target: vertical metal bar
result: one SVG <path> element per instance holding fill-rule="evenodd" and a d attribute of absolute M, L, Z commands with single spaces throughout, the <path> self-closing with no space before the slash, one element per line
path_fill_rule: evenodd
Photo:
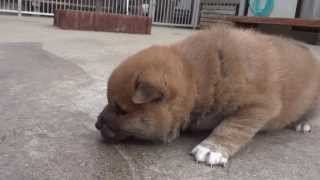
<path fill-rule="evenodd" d="M 183 12 L 182 14 L 183 10 L 181 6 L 181 0 L 179 3 L 178 9 L 178 13 L 179 15 L 177 24 L 181 24 L 182 22 Z"/>
<path fill-rule="evenodd" d="M 144 4 L 143 0 L 140 0 L 140 5 L 139 6 L 140 12 L 140 16 L 143 16 L 144 14 L 144 6 L 143 8 Z"/>
<path fill-rule="evenodd" d="M 153 8 L 154 4 L 153 6 L 153 0 L 149 0 L 149 6 L 148 15 L 151 19 L 153 23 L 154 20 L 154 6 Z"/>
<path fill-rule="evenodd" d="M 170 21 L 170 17 L 172 13 L 171 7 L 172 5 L 172 0 L 169 0 L 167 3 L 166 8 L 166 12 L 167 10 L 166 15 L 166 22 L 169 23 Z"/>
<path fill-rule="evenodd" d="M 201 4 L 200 0 L 194 0 L 194 4 L 192 14 L 193 12 L 191 23 L 194 29 L 195 28 L 196 28 L 198 24 L 199 18 L 200 6 L 200 2 Z"/>
<path fill-rule="evenodd" d="M 129 0 L 131 1 L 130 8 L 130 14 L 133 15 L 134 15 L 134 10 L 135 0 Z"/>
<path fill-rule="evenodd" d="M 166 24 L 167 20 L 167 17 L 168 13 L 167 15 L 168 11 L 167 13 L 168 9 L 168 4 L 170 0 L 168 0 L 164 1 L 163 11 L 164 13 L 163 19 L 164 18 L 163 20 Z"/>
<path fill-rule="evenodd" d="M 136 4 L 135 5 L 135 12 L 136 10 L 135 15 L 138 16 L 139 14 L 139 0 L 135 0 Z"/>
<path fill-rule="evenodd" d="M 115 0 L 111 0 L 111 4 L 110 9 L 111 7 L 111 13 L 113 14 L 115 12 L 114 8 L 115 4 Z"/>
<path fill-rule="evenodd" d="M 165 21 L 165 8 L 166 2 L 169 0 L 164 0 L 162 1 L 161 12 L 161 22 L 164 23 Z"/>
<path fill-rule="evenodd" d="M 187 24 L 190 24 L 191 22 L 191 13 L 192 15 L 191 7 L 192 7 L 191 5 L 188 11 L 187 18 Z"/>
<path fill-rule="evenodd" d="M 126 8 L 127 10 L 126 6 L 127 8 L 126 3 L 127 5 L 126 1 L 128 0 L 124 0 L 122 1 L 123 5 L 123 14 L 126 15 L 127 13 Z"/>
<path fill-rule="evenodd" d="M 170 20 L 171 10 L 171 4 L 172 4 L 171 0 L 169 0 L 169 2 L 168 0 L 165 8 L 166 10 L 166 23 L 170 22 L 169 18 Z"/>
<path fill-rule="evenodd" d="M 126 0 L 126 14 L 129 15 L 129 0 Z"/>
<path fill-rule="evenodd" d="M 137 15 L 140 16 L 141 14 L 141 0 L 137 0 Z"/>
<path fill-rule="evenodd" d="M 157 14 L 156 16 L 158 16 L 156 18 L 157 22 L 160 22 L 161 12 L 161 1 L 159 1 L 157 0 L 157 6 L 156 4 L 157 12 L 156 10 Z"/>
<path fill-rule="evenodd" d="M 138 12 L 137 5 L 138 7 L 137 3 L 138 5 L 138 0 L 134 0 L 135 4 L 134 5 L 134 11 L 135 11 L 134 15 L 137 16 L 138 14 Z"/>
<path fill-rule="evenodd" d="M 140 12 L 140 16 L 143 16 L 144 14 L 144 7 L 143 9 L 144 4 L 143 0 L 140 0 L 140 5 L 139 6 Z"/>
<path fill-rule="evenodd" d="M 187 4 L 186 3 L 188 2 L 184 2 L 183 7 L 183 20 L 182 24 L 186 24 L 187 12 L 188 14 Z"/>
<path fill-rule="evenodd" d="M 140 0 L 136 0 L 136 15 L 139 16 L 140 14 Z"/>
<path fill-rule="evenodd" d="M 123 0 L 121 0 L 121 14 L 125 14 L 125 1 Z"/>
<path fill-rule="evenodd" d="M 184 24 L 185 16 L 186 8 L 185 10 L 184 3 L 186 2 L 183 2 L 181 6 L 181 19 L 180 24 Z"/>
<path fill-rule="evenodd" d="M 123 5 L 122 1 L 124 0 L 119 0 L 119 13 L 122 14 L 122 10 L 123 8 L 122 3 Z"/>
<path fill-rule="evenodd" d="M 141 16 L 141 8 L 142 2 L 141 1 L 143 0 L 136 0 L 138 1 L 137 4 L 137 12 L 138 16 Z"/>
<path fill-rule="evenodd" d="M 175 8 L 176 0 L 174 0 L 171 5 L 171 12 L 172 10 L 170 17 L 170 23 L 171 25 L 174 21 L 175 15 Z"/>
<path fill-rule="evenodd" d="M 163 3 L 163 22 L 167 23 L 166 22 L 167 10 L 167 4 L 169 0 L 164 0 Z"/>
<path fill-rule="evenodd" d="M 133 15 L 133 8 L 134 0 L 128 0 L 128 13 L 131 15 Z"/>
<path fill-rule="evenodd" d="M 135 6 L 136 2 L 135 1 L 137 0 L 132 0 L 131 9 L 131 10 L 132 15 L 135 15 L 135 10 L 136 12 Z"/>
<path fill-rule="evenodd" d="M 111 13 L 113 13 L 114 7 L 113 9 L 114 5 L 114 0 L 109 0 L 111 1 L 110 4 Z"/>
<path fill-rule="evenodd" d="M 178 14 L 177 3 L 178 3 L 177 0 L 175 0 L 174 11 L 174 19 L 173 24 L 176 24 L 177 22 L 178 16 L 177 12 Z"/>
<path fill-rule="evenodd" d="M 115 0 L 115 13 L 118 14 L 118 0 Z"/>
<path fill-rule="evenodd" d="M 135 0 L 136 4 L 135 5 L 135 15 L 138 16 L 139 14 L 139 0 Z"/>
<path fill-rule="evenodd" d="M 124 10 L 123 8 L 123 14 L 127 15 L 127 0 L 123 0 L 123 6 Z"/>
<path fill-rule="evenodd" d="M 164 0 L 160 2 L 162 2 L 162 3 L 159 4 L 159 22 L 162 22 L 163 16 L 163 9 L 162 11 L 163 7 L 162 9 L 163 4 L 163 1 L 166 1 Z"/>
<path fill-rule="evenodd" d="M 25 0 L 24 2 L 24 6 L 23 11 L 27 11 L 27 1 Z"/>
<path fill-rule="evenodd" d="M 185 24 L 186 22 L 187 10 L 188 12 L 187 6 L 185 5 L 188 5 L 184 3 L 183 6 L 183 14 L 182 18 L 183 16 L 182 20 L 182 24 Z"/>
<path fill-rule="evenodd" d="M 110 8 L 111 0 L 108 0 L 108 13 L 110 13 Z"/>
<path fill-rule="evenodd" d="M 171 23 L 172 21 L 174 10 L 173 11 L 174 7 L 174 0 L 171 0 L 170 3 L 169 7 L 170 11 L 168 19 L 168 23 Z"/>
<path fill-rule="evenodd" d="M 180 20 L 179 24 L 183 24 L 184 12 L 183 6 L 183 5 L 179 7 L 181 7 L 180 16 Z"/>
<path fill-rule="evenodd" d="M 46 8 L 45 12 L 48 13 L 49 13 L 49 2 L 51 1 L 47 0 L 46 1 L 46 6 L 45 10 Z"/>
<path fill-rule="evenodd" d="M 21 15 L 22 1 L 23 0 L 18 0 L 18 16 L 22 16 Z"/>
<path fill-rule="evenodd" d="M 156 22 L 159 22 L 160 16 L 160 2 L 158 1 L 156 1 L 156 17 L 155 18 Z"/>

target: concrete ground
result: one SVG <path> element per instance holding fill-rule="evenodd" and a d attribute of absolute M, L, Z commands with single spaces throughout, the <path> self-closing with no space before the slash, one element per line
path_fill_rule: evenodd
<path fill-rule="evenodd" d="M 297 133 L 291 130 L 286 130 L 258 135 L 251 144 L 234 157 L 226 168 L 210 168 L 204 165 L 197 165 L 188 153 L 205 135 L 185 135 L 168 145 L 152 144 L 141 142 L 131 142 L 115 145 L 106 144 L 101 141 L 100 135 L 94 127 L 96 116 L 106 103 L 105 91 L 106 80 L 113 68 L 123 60 L 126 56 L 152 44 L 167 43 L 183 38 L 190 34 L 192 30 L 154 27 L 151 35 L 133 35 L 99 32 L 69 31 L 62 30 L 52 27 L 52 18 L 40 18 L 8 16 L 1 15 L 0 20 L 0 180 L 37 180 L 52 179 L 56 180 L 71 179 L 79 180 L 84 179 L 92 180 L 97 179 L 117 179 L 121 180 L 130 179 L 136 180 L 147 179 L 231 179 L 239 180 L 262 179 L 318 180 L 320 176 L 320 121 L 314 123 L 312 133 L 308 134 Z M 319 47 L 314 47 L 316 51 L 320 51 Z"/>

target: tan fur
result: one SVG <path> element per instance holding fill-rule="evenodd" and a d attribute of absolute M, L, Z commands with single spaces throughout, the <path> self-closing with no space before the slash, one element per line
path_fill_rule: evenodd
<path fill-rule="evenodd" d="M 312 108 L 319 94 L 320 76 L 320 70 L 319 65 L 307 48 L 298 42 L 283 38 L 263 34 L 249 30 L 245 30 L 223 26 L 216 26 L 211 29 L 198 32 L 184 40 L 168 46 L 152 46 L 130 57 L 113 72 L 108 83 L 108 95 L 109 103 L 97 122 L 108 124 L 108 130 L 116 134 L 154 140 L 170 141 L 177 137 L 181 130 L 190 129 L 195 130 L 212 129 L 212 133 L 201 143 L 211 149 L 221 148 L 230 156 L 237 152 L 241 147 L 251 140 L 256 133 L 262 130 L 276 129 L 285 127 L 299 120 L 299 118 Z M 123 110 L 122 114 L 116 113 L 115 102 Z M 103 118 L 105 113 L 115 114 L 112 119 Z M 138 94 L 140 100 L 136 102 L 133 97 Z M 144 90 L 137 87 L 149 87 Z"/>

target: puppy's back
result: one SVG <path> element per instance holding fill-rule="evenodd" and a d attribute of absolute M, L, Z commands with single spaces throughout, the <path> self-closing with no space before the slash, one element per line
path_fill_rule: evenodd
<path fill-rule="evenodd" d="M 293 40 L 264 34 L 250 30 L 239 29 L 226 26 L 216 26 L 211 29 L 197 33 L 176 45 L 185 56 L 186 61 L 196 67 L 198 76 L 202 76 L 205 81 L 200 89 L 217 89 L 216 82 L 227 76 L 229 80 L 224 83 L 234 83 L 229 87 L 237 89 L 224 90 L 220 98 L 231 96 L 229 92 L 235 92 L 231 98 L 240 104 L 251 96 L 249 92 L 266 91 L 268 90 L 277 92 L 280 98 L 280 102 L 282 107 L 280 115 L 266 125 L 266 129 L 281 128 L 300 118 L 304 113 L 310 109 L 319 95 L 320 73 L 320 69 L 319 62 L 315 59 L 313 54 L 301 43 Z M 214 94 L 207 94 L 210 90 L 202 90 L 202 95 L 208 97 L 202 99 L 210 99 Z M 212 63 L 212 61 L 220 61 L 216 63 Z M 225 74 L 220 75 L 223 71 Z"/>

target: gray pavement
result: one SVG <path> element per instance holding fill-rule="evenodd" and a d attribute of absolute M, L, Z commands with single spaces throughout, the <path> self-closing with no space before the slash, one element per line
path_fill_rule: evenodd
<path fill-rule="evenodd" d="M 45 18 L 6 16 L 1 15 L 0 20 L 0 180 L 41 180 L 48 179 L 61 180 L 66 179 L 85 180 L 106 179 L 132 180 L 149 179 L 232 179 L 238 180 L 263 179 L 318 180 L 320 176 L 320 121 L 314 121 L 312 133 L 308 134 L 297 133 L 291 130 L 286 130 L 258 135 L 251 144 L 234 157 L 226 168 L 210 168 L 204 165 L 197 165 L 188 153 L 200 140 L 204 138 L 206 134 L 184 135 L 169 145 L 154 144 L 138 141 L 130 142 L 114 145 L 102 143 L 100 135 L 94 128 L 94 123 L 97 115 L 106 102 L 105 91 L 106 80 L 113 68 L 123 60 L 128 55 L 153 44 L 165 44 L 181 39 L 193 32 L 191 30 L 154 27 L 151 35 L 133 35 L 114 33 L 75 31 L 65 31 L 52 27 L 52 18 Z M 320 51 L 319 47 L 313 47 L 315 51 Z"/>

